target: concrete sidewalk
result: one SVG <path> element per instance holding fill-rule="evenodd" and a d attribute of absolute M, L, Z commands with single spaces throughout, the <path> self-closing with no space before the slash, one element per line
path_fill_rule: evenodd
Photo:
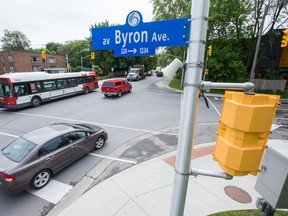
<path fill-rule="evenodd" d="M 165 216 L 169 215 L 171 204 L 171 200 L 174 176 L 174 164 L 176 151 L 160 156 L 133 166 L 103 181 L 95 186 L 78 198 L 73 201 L 69 206 L 56 215 L 63 216 L 80 216 L 78 215 L 93 216 L 97 215 L 106 216 Z M 261 197 L 254 188 L 257 177 L 249 175 L 244 177 L 235 177 L 231 180 L 227 180 L 210 177 L 190 177 L 187 192 L 185 211 L 184 215 L 193 215 L 200 216 L 229 210 L 252 209 L 256 208 L 255 204 L 258 197 Z M 214 143 L 208 143 L 195 146 L 193 150 L 192 161 L 192 167 L 194 168 L 221 172 L 217 164 L 212 158 L 212 152 L 214 147 Z M 284 142 L 288 145 L 288 140 L 269 140 L 268 145 L 275 143 Z"/>

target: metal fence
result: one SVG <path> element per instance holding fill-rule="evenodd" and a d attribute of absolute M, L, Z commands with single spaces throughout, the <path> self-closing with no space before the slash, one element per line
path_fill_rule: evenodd
<path fill-rule="evenodd" d="M 254 79 L 253 82 L 255 86 L 255 90 L 267 90 L 278 91 L 276 90 L 284 91 L 286 87 L 287 80 L 268 80 L 258 79 Z"/>

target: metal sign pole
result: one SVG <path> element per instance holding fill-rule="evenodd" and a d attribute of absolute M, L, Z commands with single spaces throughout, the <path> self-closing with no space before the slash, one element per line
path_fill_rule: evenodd
<path fill-rule="evenodd" d="M 184 90 L 183 97 L 183 102 L 181 110 L 180 127 L 175 169 L 175 173 L 172 199 L 170 216 L 179 216 L 183 215 L 184 211 L 189 175 L 191 157 L 194 141 L 194 135 L 197 113 L 199 97 L 199 86 L 201 79 L 204 62 L 205 45 L 207 30 L 207 25 L 210 2 L 210 0 L 192 0 L 190 30 L 189 43 L 186 62 L 187 64 L 187 70 L 185 76 Z"/>

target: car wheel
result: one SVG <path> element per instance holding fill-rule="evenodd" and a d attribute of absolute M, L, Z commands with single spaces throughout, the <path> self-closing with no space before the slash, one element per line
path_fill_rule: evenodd
<path fill-rule="evenodd" d="M 50 180 L 51 176 L 51 172 L 48 169 L 44 169 L 46 170 L 43 170 L 34 175 L 34 177 L 32 179 L 31 183 L 31 187 L 35 189 L 40 189 L 47 185 Z"/>
<path fill-rule="evenodd" d="M 122 95 L 122 91 L 119 91 L 118 93 L 118 97 L 121 97 Z"/>
<path fill-rule="evenodd" d="M 108 95 L 106 94 L 103 95 L 106 97 L 108 97 Z"/>
<path fill-rule="evenodd" d="M 89 87 L 86 86 L 84 90 L 84 93 L 87 94 L 91 91 L 90 90 Z"/>
<path fill-rule="evenodd" d="M 31 103 L 32 107 L 37 107 L 41 105 L 41 99 L 38 97 L 34 97 L 33 99 L 32 97 Z"/>
<path fill-rule="evenodd" d="M 128 91 L 128 93 L 131 93 L 132 91 L 132 87 L 130 87 Z"/>
<path fill-rule="evenodd" d="M 100 136 L 100 138 L 99 136 L 95 142 L 95 148 L 96 150 L 100 149 L 104 146 L 105 142 L 105 138 L 102 136 Z"/>

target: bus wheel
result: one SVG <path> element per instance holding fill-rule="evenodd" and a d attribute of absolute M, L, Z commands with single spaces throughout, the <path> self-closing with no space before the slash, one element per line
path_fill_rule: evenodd
<path fill-rule="evenodd" d="M 89 87 L 86 86 L 84 90 L 84 93 L 87 94 L 91 91 L 90 90 Z"/>
<path fill-rule="evenodd" d="M 41 105 L 41 99 L 38 97 L 34 97 L 34 99 L 33 97 L 31 101 L 32 107 L 37 107 Z"/>

